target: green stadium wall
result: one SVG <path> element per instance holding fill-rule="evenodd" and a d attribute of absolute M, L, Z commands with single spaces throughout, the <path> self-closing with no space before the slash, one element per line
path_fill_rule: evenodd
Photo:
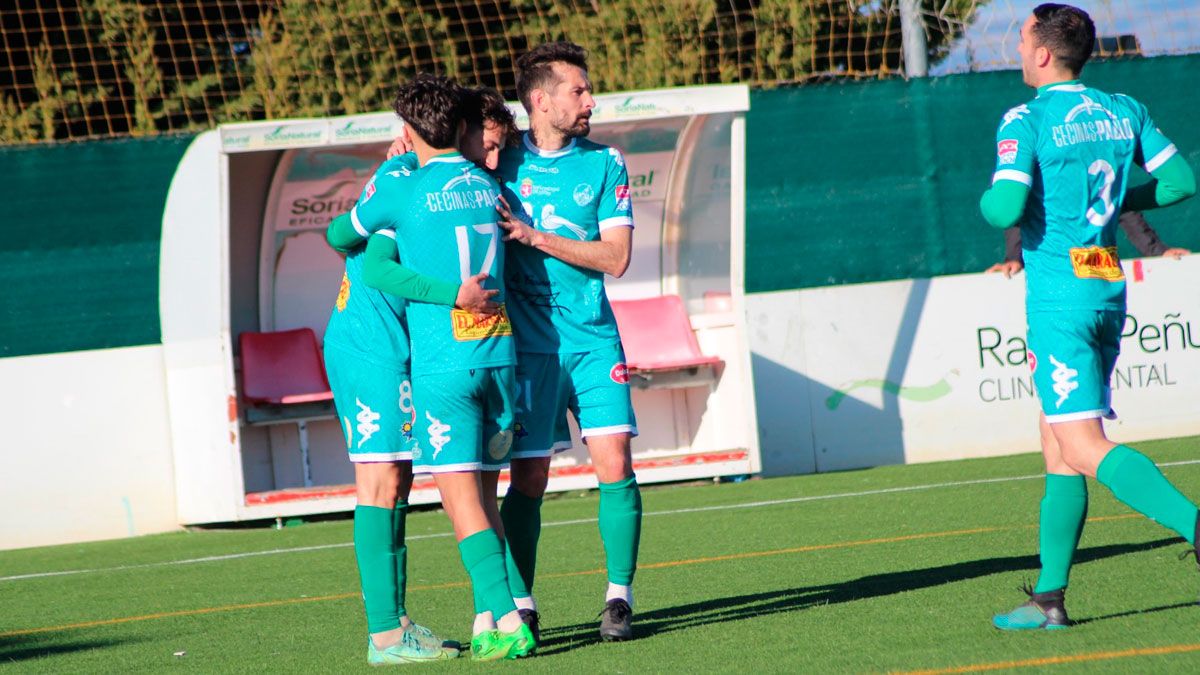
<path fill-rule="evenodd" d="M 158 303 L 159 255 L 163 211 L 171 178 L 192 136 L 165 137 L 48 145 L 0 147 L 0 202 L 4 236 L 0 241 L 0 283 L 6 291 L 0 295 L 0 358 L 5 357 L 156 344 L 160 342 Z"/>
<path fill-rule="evenodd" d="M 986 225 L 979 214 L 978 199 L 989 184 L 995 156 L 994 131 L 1004 111 L 1032 97 L 1016 70 L 918 80 L 828 84 L 754 92 L 747 120 L 747 291 L 753 293 L 851 283 L 874 282 L 980 271 L 1003 258 L 1002 234 Z M 1195 168 L 1200 165 L 1200 127 L 1194 123 L 1200 55 L 1091 63 L 1085 70 L 1084 82 L 1105 90 L 1129 94 L 1147 105 L 1159 127 L 1173 140 Z M 1200 198 L 1146 215 L 1167 244 L 1200 250 Z M 1118 236 L 1122 257 L 1138 255 L 1122 236 Z"/>

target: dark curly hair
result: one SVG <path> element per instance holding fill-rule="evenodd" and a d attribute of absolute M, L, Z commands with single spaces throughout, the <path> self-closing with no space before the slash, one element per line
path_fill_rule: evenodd
<path fill-rule="evenodd" d="M 514 116 L 500 93 L 491 87 L 482 86 L 472 89 L 466 89 L 464 93 L 464 118 L 468 124 L 483 127 L 486 121 L 494 124 L 500 128 L 504 137 L 508 143 L 514 142 L 519 136 Z"/>
<path fill-rule="evenodd" d="M 393 106 L 395 111 L 424 142 L 435 148 L 450 148 L 456 144 L 459 124 L 463 119 L 464 89 L 453 80 L 443 76 L 426 73 L 420 73 L 399 87 Z"/>
<path fill-rule="evenodd" d="M 531 110 L 530 94 L 535 89 L 545 89 L 558 81 L 551 64 L 558 62 L 569 64 L 587 70 L 586 51 L 579 45 L 566 41 L 548 43 L 537 46 L 517 59 L 517 90 L 519 99 L 527 111 Z"/>
<path fill-rule="evenodd" d="M 1038 45 L 1046 47 L 1060 64 L 1078 76 L 1092 54 L 1096 38 L 1095 26 L 1089 15 L 1083 10 L 1073 6 L 1055 3 L 1045 3 L 1034 8 L 1033 15 L 1036 20 L 1030 30 Z"/>

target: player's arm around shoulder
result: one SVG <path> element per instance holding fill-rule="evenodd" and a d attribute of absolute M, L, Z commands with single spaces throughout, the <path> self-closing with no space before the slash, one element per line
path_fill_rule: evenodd
<path fill-rule="evenodd" d="M 363 204 L 375 198 L 376 193 L 383 189 L 383 198 L 378 200 L 377 205 L 397 198 L 398 183 L 413 176 L 419 167 L 415 153 L 408 153 L 388 159 L 382 164 L 364 188 L 354 208 L 348 213 L 340 215 L 332 220 L 326 232 L 326 238 L 331 247 L 342 252 L 347 252 L 357 247 L 367 240 L 374 231 L 390 226 L 390 221 L 382 217 L 386 215 L 376 208 L 368 209 L 360 214 L 359 209 Z"/>
<path fill-rule="evenodd" d="M 980 208 L 985 220 L 994 227 L 1007 228 L 1017 224 L 1022 216 L 1029 191 L 1032 186 L 1036 162 L 1037 129 L 1035 120 L 1036 114 L 1027 103 L 1009 110 L 1004 116 L 996 132 L 996 163 L 991 186 L 983 195 L 980 202 Z"/>
<path fill-rule="evenodd" d="M 484 289 L 481 284 L 487 278 L 486 274 L 476 275 L 460 285 L 417 272 L 403 265 L 400 260 L 395 231 L 389 228 L 384 228 L 372 234 L 367 241 L 363 269 L 363 280 L 366 285 L 380 291 L 406 300 L 455 307 L 485 316 L 496 313 L 498 306 L 491 299 L 499 291 Z"/>

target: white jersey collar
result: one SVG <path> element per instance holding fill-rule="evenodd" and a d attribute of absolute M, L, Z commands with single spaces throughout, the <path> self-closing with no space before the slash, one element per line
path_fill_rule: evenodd
<path fill-rule="evenodd" d="M 543 150 L 534 145 L 530 137 L 530 133 L 528 131 L 523 134 L 523 141 L 526 148 L 531 152 L 539 156 L 549 158 L 564 156 L 574 149 L 577 140 L 573 137 L 570 142 L 558 150 L 551 151 Z"/>

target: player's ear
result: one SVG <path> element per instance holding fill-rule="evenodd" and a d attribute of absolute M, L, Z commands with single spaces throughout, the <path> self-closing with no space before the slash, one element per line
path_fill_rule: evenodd
<path fill-rule="evenodd" d="M 543 88 L 536 88 L 531 91 L 531 101 L 534 108 L 542 112 L 549 112 L 549 94 Z"/>
<path fill-rule="evenodd" d="M 412 135 L 410 131 L 410 126 L 406 123 L 402 125 L 401 132 L 401 137 L 404 141 L 406 145 L 410 148 L 414 147 L 413 139 Z"/>
<path fill-rule="evenodd" d="M 1036 47 L 1035 56 L 1035 61 L 1038 67 L 1042 67 L 1043 68 L 1049 66 L 1053 56 L 1050 50 L 1043 46 Z"/>

